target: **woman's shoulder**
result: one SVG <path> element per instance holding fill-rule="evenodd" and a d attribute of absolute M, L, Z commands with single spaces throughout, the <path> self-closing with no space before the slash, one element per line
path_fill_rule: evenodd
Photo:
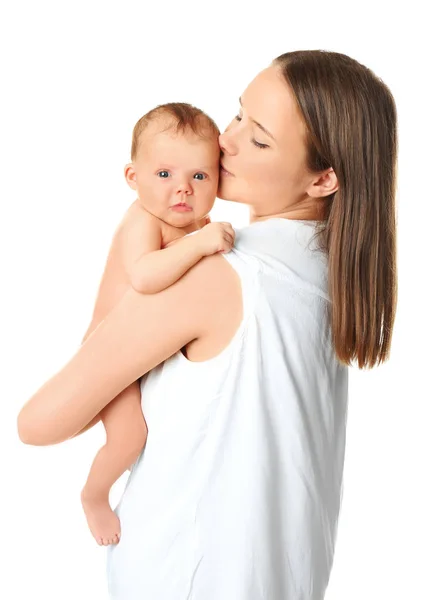
<path fill-rule="evenodd" d="M 235 263 L 238 261 L 255 269 L 260 276 L 273 278 L 282 285 L 296 287 L 316 294 L 328 300 L 328 261 L 326 256 L 319 248 L 315 239 L 316 227 L 316 221 L 305 221 L 275 218 L 257 222 L 236 230 L 236 238 L 232 255 L 227 257 Z"/>

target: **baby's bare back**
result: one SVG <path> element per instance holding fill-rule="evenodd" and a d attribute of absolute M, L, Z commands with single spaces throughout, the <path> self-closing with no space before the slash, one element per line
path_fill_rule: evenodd
<path fill-rule="evenodd" d="M 98 322 L 103 319 L 112 308 L 121 300 L 123 295 L 127 292 L 130 285 L 130 270 L 143 251 L 143 241 L 141 231 L 145 229 L 146 221 L 159 224 L 161 232 L 161 248 L 165 247 L 186 234 L 183 230 L 179 230 L 161 221 L 146 211 L 136 199 L 125 213 L 114 234 L 98 290 L 92 319 Z"/>

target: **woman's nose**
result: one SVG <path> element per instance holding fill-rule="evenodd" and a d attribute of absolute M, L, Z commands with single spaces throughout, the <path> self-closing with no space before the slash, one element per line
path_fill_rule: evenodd
<path fill-rule="evenodd" d="M 219 140 L 219 145 L 222 151 L 227 154 L 232 155 L 236 154 L 236 147 L 233 139 L 231 135 L 231 132 L 226 130 L 219 137 L 218 142 Z"/>

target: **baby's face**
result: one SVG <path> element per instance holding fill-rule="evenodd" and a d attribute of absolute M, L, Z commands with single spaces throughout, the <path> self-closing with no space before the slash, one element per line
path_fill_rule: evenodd
<path fill-rule="evenodd" d="M 219 179 L 220 150 L 217 137 L 202 138 L 189 131 L 177 134 L 171 131 L 163 132 L 164 127 L 163 123 L 151 123 L 142 135 L 137 157 L 132 166 L 134 170 L 127 175 L 128 184 L 138 192 L 138 196 L 145 209 L 170 225 L 180 228 L 189 226 L 207 215 L 213 206 L 216 196 Z"/>

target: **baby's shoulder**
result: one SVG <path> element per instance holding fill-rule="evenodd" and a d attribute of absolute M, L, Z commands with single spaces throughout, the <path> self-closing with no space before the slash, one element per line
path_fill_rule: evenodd
<path fill-rule="evenodd" d="M 136 200 L 127 210 L 121 222 L 121 228 L 126 234 L 129 231 L 137 231 L 141 232 L 152 231 L 160 231 L 163 235 L 163 230 L 162 221 L 157 217 L 149 212 Z"/>

